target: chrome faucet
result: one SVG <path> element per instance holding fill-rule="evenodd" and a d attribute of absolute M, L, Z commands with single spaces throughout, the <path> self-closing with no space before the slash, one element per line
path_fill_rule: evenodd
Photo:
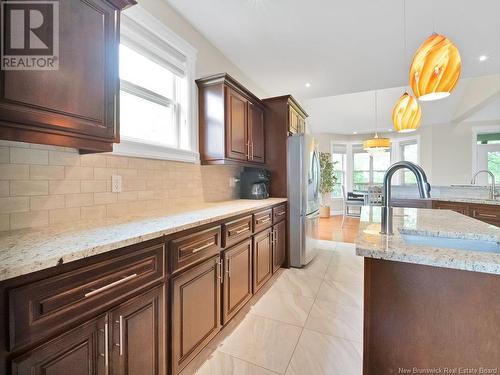
<path fill-rule="evenodd" d="M 406 161 L 401 161 L 393 164 L 386 170 L 383 180 L 383 201 L 381 223 L 381 234 L 386 234 L 393 235 L 392 216 L 392 207 L 390 206 L 391 198 L 391 180 L 395 172 L 401 169 L 409 169 L 415 175 L 419 192 L 421 198 L 430 198 L 430 193 L 431 187 L 427 180 L 425 172 L 419 165 Z"/>
<path fill-rule="evenodd" d="M 477 176 L 481 173 L 486 173 L 490 175 L 491 177 L 491 184 L 490 199 L 495 200 L 496 198 L 496 183 L 494 174 L 491 171 L 487 170 L 481 170 L 476 172 L 471 180 L 471 184 L 474 185 L 476 184 L 476 180 Z"/>

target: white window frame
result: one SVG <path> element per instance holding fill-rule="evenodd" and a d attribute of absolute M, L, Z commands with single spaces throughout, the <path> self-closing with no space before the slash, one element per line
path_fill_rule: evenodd
<path fill-rule="evenodd" d="M 179 53 L 187 58 L 182 68 L 185 72 L 188 85 L 186 123 L 189 140 L 189 150 L 151 143 L 123 136 L 120 143 L 114 145 L 113 154 L 128 156 L 159 159 L 195 163 L 200 163 L 200 156 L 198 150 L 198 116 L 197 91 L 195 83 L 197 50 L 138 4 L 123 12 L 121 16 L 121 35 L 124 39 L 129 40 L 139 45 L 145 50 L 150 50 L 154 54 L 163 58 L 167 61 L 171 60 L 171 53 Z M 133 91 L 133 94 L 142 97 L 143 90 L 124 82 L 124 91 Z M 156 101 L 166 99 L 160 96 L 153 98 L 149 94 L 148 100 Z M 152 34 L 161 41 L 161 47 L 148 35 Z M 168 51 L 164 47 L 165 43 L 172 50 Z M 180 125 L 177 125 L 177 132 L 180 133 Z M 180 140 L 180 134 L 176 135 Z"/>
<path fill-rule="evenodd" d="M 476 126 L 472 128 L 472 145 L 471 149 L 472 153 L 472 159 L 471 178 L 479 170 L 483 168 L 480 164 L 480 161 L 478 157 L 478 147 L 482 145 L 477 145 L 477 137 L 479 134 L 492 133 L 500 133 L 500 125 L 495 126 Z"/>
<path fill-rule="evenodd" d="M 343 167 L 341 171 L 340 171 L 342 175 L 342 183 L 340 185 L 345 187 L 346 185 L 346 177 L 347 171 L 346 173 L 347 167 L 347 149 L 346 147 L 346 152 L 334 152 L 332 147 L 331 155 L 332 154 L 343 155 Z M 333 192 L 332 191 L 330 199 L 339 199 L 343 198 L 342 195 L 340 197 L 336 196 L 333 196 Z M 334 169 L 335 171 L 335 166 Z"/>

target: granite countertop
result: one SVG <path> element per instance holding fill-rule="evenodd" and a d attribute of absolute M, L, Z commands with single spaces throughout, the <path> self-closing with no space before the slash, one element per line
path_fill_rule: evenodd
<path fill-rule="evenodd" d="M 500 200 L 487 199 L 475 198 L 462 198 L 444 197 L 440 197 L 438 198 L 434 198 L 431 200 L 446 201 L 451 202 L 468 203 L 475 204 L 496 205 L 500 205 Z"/>
<path fill-rule="evenodd" d="M 270 198 L 265 200 L 237 200 L 213 203 L 206 203 L 181 210 L 159 213 L 153 216 L 135 216 L 119 220 L 113 220 L 109 219 L 89 222 L 80 222 L 70 225 L 62 225 L 38 229 L 29 229 L 6 232 L 0 232 L 0 281 L 52 267 L 62 263 L 66 263 L 163 236 L 259 209 L 287 201 L 283 198 Z"/>
<path fill-rule="evenodd" d="M 479 221 L 452 211 L 446 210 L 421 209 L 413 208 L 394 208 L 393 224 L 394 232 L 392 236 L 380 234 L 381 207 L 363 207 L 358 238 L 356 244 L 356 254 L 365 257 L 448 268 L 495 274 L 500 275 L 500 252 L 487 252 L 408 244 L 404 240 L 403 235 L 416 235 L 434 237 L 440 237 L 468 241 L 487 241 L 500 247 L 500 228 Z"/>

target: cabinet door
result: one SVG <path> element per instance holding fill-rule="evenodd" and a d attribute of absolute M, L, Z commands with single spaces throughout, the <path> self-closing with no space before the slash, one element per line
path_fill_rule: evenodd
<path fill-rule="evenodd" d="M 157 375 L 164 374 L 165 364 L 165 349 L 163 345 L 165 334 L 164 286 L 160 286 L 123 304 L 110 313 L 112 373 L 114 375 Z"/>
<path fill-rule="evenodd" d="M 224 265 L 225 273 L 224 271 L 223 304 L 223 324 L 226 324 L 252 296 L 252 240 L 249 239 L 225 251 L 223 255 Z"/>
<path fill-rule="evenodd" d="M 438 209 L 451 210 L 464 215 L 469 216 L 469 212 L 467 203 L 453 202 L 437 201 L 433 201 L 433 208 Z"/>
<path fill-rule="evenodd" d="M 500 206 L 496 205 L 473 205 L 469 206 L 469 215 L 476 219 L 496 226 L 500 226 Z"/>
<path fill-rule="evenodd" d="M 248 136 L 250 143 L 250 161 L 261 163 L 265 163 L 265 150 L 264 121 L 264 113 L 262 109 L 258 106 L 250 102 L 248 104 Z"/>
<path fill-rule="evenodd" d="M 220 311 L 221 301 L 220 297 L 221 285 L 221 263 L 218 255 L 195 267 L 184 272 L 173 279 L 172 284 L 172 359 L 173 373 L 177 374 L 220 330 Z"/>
<path fill-rule="evenodd" d="M 108 331 L 107 321 L 105 316 L 101 316 L 78 327 L 12 360 L 12 375 L 32 375 L 36 374 L 65 375 L 104 375 L 108 373 L 109 358 L 106 350 L 109 346 L 105 336 Z"/>
<path fill-rule="evenodd" d="M 277 271 L 283 264 L 285 260 L 286 252 L 286 221 L 281 221 L 273 227 L 274 234 L 273 237 L 273 273 Z"/>
<path fill-rule="evenodd" d="M 270 228 L 254 236 L 253 257 L 253 292 L 256 293 L 272 275 L 272 259 L 271 228 Z"/>
<path fill-rule="evenodd" d="M 249 146 L 247 134 L 248 121 L 247 106 L 247 99 L 242 96 L 235 91 L 227 87 L 226 124 L 226 148 L 227 158 L 247 161 L 249 152 Z"/>
<path fill-rule="evenodd" d="M 306 125 L 305 119 L 298 115 L 298 121 L 297 132 L 301 134 L 305 133 L 305 129 Z"/>
<path fill-rule="evenodd" d="M 299 124 L 298 123 L 299 119 L 299 115 L 298 114 L 293 108 L 294 107 L 289 106 L 289 133 L 294 134 L 295 134 L 298 132 L 298 128 Z"/>
<path fill-rule="evenodd" d="M 0 138 L 29 142 L 53 144 L 84 149 L 108 151 L 112 150 L 112 142 L 118 139 L 118 69 L 119 11 L 107 1 L 98 0 L 59 1 L 59 70 L 14 70 L 1 72 L 0 105 L 1 121 Z M 119 3 L 125 5 L 127 1 Z"/>

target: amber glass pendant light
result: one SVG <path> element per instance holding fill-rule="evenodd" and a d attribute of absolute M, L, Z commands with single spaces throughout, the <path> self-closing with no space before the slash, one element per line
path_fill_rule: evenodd
<path fill-rule="evenodd" d="M 412 96 L 405 92 L 398 100 L 393 108 L 392 114 L 392 118 L 395 130 L 400 133 L 407 133 L 415 131 L 420 127 L 422 113 L 421 112 L 421 108 L 417 100 Z"/>
<path fill-rule="evenodd" d="M 375 91 L 375 133 L 374 137 L 363 141 L 363 149 L 368 152 L 371 156 L 378 154 L 383 153 L 390 149 L 391 145 L 391 142 L 389 138 L 379 137 L 377 132 L 378 124 L 378 108 L 377 91 Z"/>
<path fill-rule="evenodd" d="M 459 80 L 461 71 L 461 58 L 457 47 L 446 36 L 434 33 L 419 47 L 414 56 L 410 69 L 409 78 L 411 87 L 415 96 L 422 101 L 430 101 L 444 98 L 450 95 Z"/>

